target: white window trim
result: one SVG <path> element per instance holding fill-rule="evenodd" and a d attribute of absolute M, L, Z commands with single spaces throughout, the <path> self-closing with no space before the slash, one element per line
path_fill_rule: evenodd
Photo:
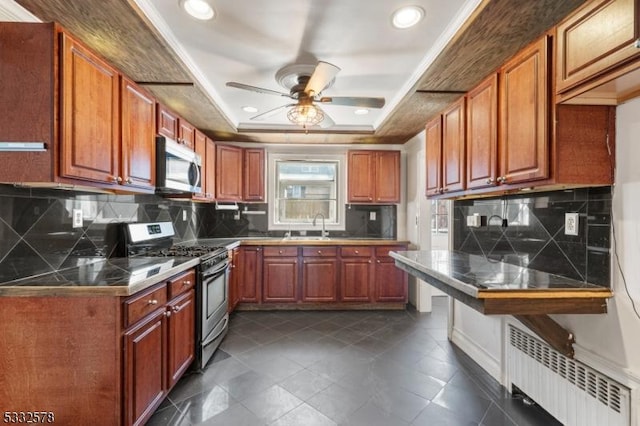
<path fill-rule="evenodd" d="M 345 154 L 336 154 L 332 155 L 324 154 L 286 154 L 278 152 L 268 152 L 267 183 L 268 217 L 268 230 L 297 231 L 321 231 L 321 220 L 319 219 L 315 227 L 311 223 L 305 224 L 281 224 L 275 223 L 275 209 L 277 208 L 276 197 L 276 161 L 334 161 L 338 163 L 336 181 L 337 198 L 336 205 L 337 224 L 326 224 L 326 231 L 344 231 L 346 226 L 345 222 L 346 178 L 346 158 Z"/>

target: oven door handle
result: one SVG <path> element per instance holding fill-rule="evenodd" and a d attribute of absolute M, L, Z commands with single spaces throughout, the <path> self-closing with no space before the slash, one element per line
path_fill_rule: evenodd
<path fill-rule="evenodd" d="M 222 272 L 229 267 L 229 263 L 228 261 L 224 261 L 218 266 L 216 265 L 213 270 L 210 270 L 204 271 L 202 276 L 203 280 L 207 279 L 218 274 Z"/>
<path fill-rule="evenodd" d="M 223 320 L 224 322 L 222 328 L 221 326 L 221 331 L 214 336 L 212 338 L 208 339 L 202 343 L 202 347 L 208 346 L 210 344 L 216 340 L 220 335 L 224 333 L 227 326 L 228 320 L 228 316 L 225 316 Z"/>

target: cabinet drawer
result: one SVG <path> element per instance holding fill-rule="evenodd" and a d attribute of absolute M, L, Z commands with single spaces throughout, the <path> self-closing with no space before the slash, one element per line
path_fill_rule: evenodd
<path fill-rule="evenodd" d="M 405 246 L 382 246 L 380 247 L 376 247 L 375 249 L 375 253 L 376 257 L 389 257 L 389 252 L 392 251 L 403 251 L 407 250 Z"/>
<path fill-rule="evenodd" d="M 194 287 L 196 278 L 194 270 L 190 270 L 183 274 L 173 278 L 168 282 L 169 300 L 189 290 Z"/>
<path fill-rule="evenodd" d="M 370 257 L 373 255 L 373 251 L 371 247 L 359 246 L 355 246 L 351 247 L 341 247 L 341 257 Z"/>
<path fill-rule="evenodd" d="M 298 255 L 298 247 L 264 247 L 263 257 L 294 257 Z"/>
<path fill-rule="evenodd" d="M 315 246 L 317 247 L 303 247 L 302 250 L 303 256 L 308 257 L 337 257 L 337 248 L 335 247 Z"/>
<path fill-rule="evenodd" d="M 145 291 L 141 294 L 132 296 L 124 301 L 125 322 L 124 327 L 127 328 L 148 314 L 165 305 L 167 301 L 167 297 L 166 284 L 162 284 Z"/>

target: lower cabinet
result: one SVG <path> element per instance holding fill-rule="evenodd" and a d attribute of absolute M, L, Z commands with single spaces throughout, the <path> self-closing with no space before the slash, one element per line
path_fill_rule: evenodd
<path fill-rule="evenodd" d="M 298 301 L 298 268 L 297 247 L 265 247 L 263 256 L 263 262 L 262 301 L 266 303 L 274 302 L 277 303 L 289 303 Z"/>
<path fill-rule="evenodd" d="M 402 270 L 396 267 L 394 259 L 387 255 L 389 251 L 399 251 L 406 250 L 406 247 L 376 247 L 376 260 L 374 278 L 375 286 L 374 294 L 375 302 L 399 302 L 406 303 L 408 298 L 407 289 L 407 274 Z"/>
<path fill-rule="evenodd" d="M 124 389 L 125 425 L 140 425 L 145 423 L 186 370 L 195 357 L 195 293 L 194 289 L 195 277 L 194 271 L 189 271 L 124 300 L 125 325 L 124 336 Z M 167 293 L 171 299 L 167 301 Z"/>
<path fill-rule="evenodd" d="M 236 288 L 238 293 L 237 298 L 238 302 L 253 303 L 260 303 L 262 300 L 262 247 L 247 246 L 249 247 L 241 247 L 237 254 L 238 260 L 233 272 L 237 272 L 237 277 Z"/>
<path fill-rule="evenodd" d="M 338 268 L 337 251 L 336 247 L 328 247 L 303 247 L 302 252 L 302 280 L 301 301 L 314 303 L 323 302 L 337 302 L 337 288 Z"/>
<path fill-rule="evenodd" d="M 346 302 L 362 302 L 367 303 L 371 302 L 373 270 L 373 251 L 371 247 L 341 247 L 341 254 L 340 281 L 340 300 Z"/>

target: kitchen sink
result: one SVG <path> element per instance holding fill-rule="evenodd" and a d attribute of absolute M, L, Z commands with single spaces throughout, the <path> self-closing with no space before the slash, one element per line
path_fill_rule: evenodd
<path fill-rule="evenodd" d="M 331 240 L 331 238 L 326 236 L 322 237 L 323 236 L 288 236 L 283 238 L 283 241 L 326 241 Z"/>

